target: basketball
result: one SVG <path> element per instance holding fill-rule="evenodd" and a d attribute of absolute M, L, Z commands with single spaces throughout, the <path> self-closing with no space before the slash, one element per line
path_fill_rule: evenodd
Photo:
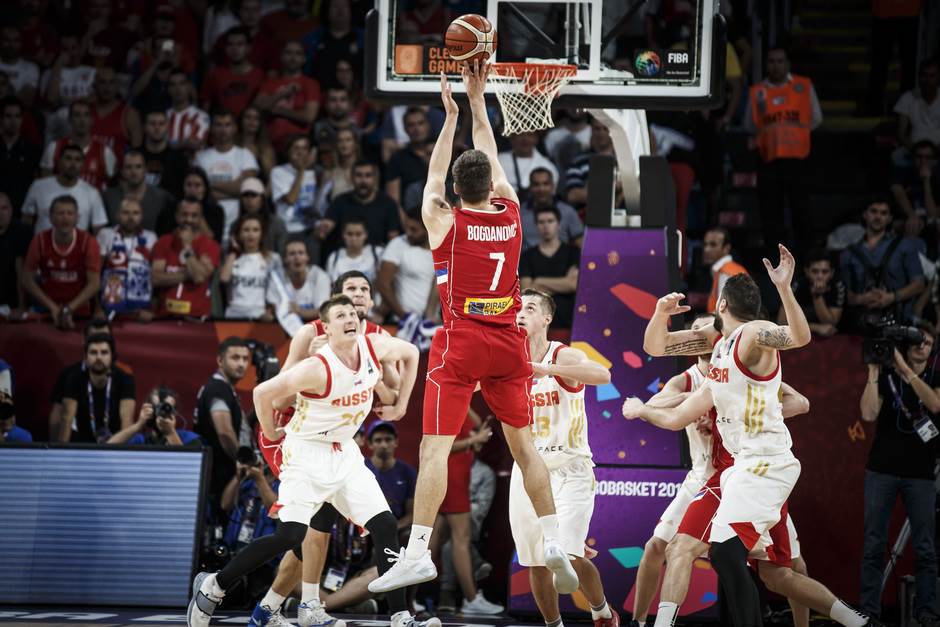
<path fill-rule="evenodd" d="M 494 57 L 497 46 L 497 33 L 491 22 L 481 15 L 473 14 L 467 14 L 454 19 L 449 26 L 445 34 L 445 44 L 452 60 L 472 62 L 476 60 L 483 62 L 487 61 Z"/>

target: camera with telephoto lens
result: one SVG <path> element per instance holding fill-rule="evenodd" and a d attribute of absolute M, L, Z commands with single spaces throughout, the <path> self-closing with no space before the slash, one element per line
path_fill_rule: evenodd
<path fill-rule="evenodd" d="M 260 383 L 276 376 L 279 372 L 280 368 L 280 364 L 273 347 L 266 343 L 250 339 L 246 341 L 248 347 L 251 352 L 252 363 L 256 370 L 256 382 Z"/>
<path fill-rule="evenodd" d="M 923 332 L 916 327 L 898 324 L 894 320 L 893 316 L 872 314 L 862 318 L 862 328 L 866 336 L 863 340 L 862 349 L 863 363 L 890 366 L 894 364 L 894 350 L 900 347 L 921 343 L 924 338 Z"/>
<path fill-rule="evenodd" d="M 260 466 L 262 463 L 262 459 L 258 453 L 255 450 L 248 446 L 240 446 L 236 455 L 236 461 L 241 464 L 249 466 Z"/>
<path fill-rule="evenodd" d="M 156 420 L 159 418 L 168 418 L 175 419 L 176 411 L 174 406 L 168 400 L 172 395 L 166 386 L 161 386 L 157 391 L 158 401 L 154 407 L 153 416 L 147 421 L 147 427 L 151 429 L 156 429 Z"/>

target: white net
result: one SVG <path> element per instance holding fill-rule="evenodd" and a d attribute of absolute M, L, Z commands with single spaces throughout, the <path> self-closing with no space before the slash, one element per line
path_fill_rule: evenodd
<path fill-rule="evenodd" d="M 489 78 L 493 86 L 503 114 L 504 122 L 502 134 L 505 136 L 542 130 L 554 126 L 551 114 L 551 104 L 561 88 L 576 71 L 576 65 L 519 64 L 495 64 Z"/>

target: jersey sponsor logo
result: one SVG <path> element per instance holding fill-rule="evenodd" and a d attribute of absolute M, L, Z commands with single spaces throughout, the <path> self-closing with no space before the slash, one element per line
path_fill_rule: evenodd
<path fill-rule="evenodd" d="M 549 392 L 538 392 L 531 395 L 531 405 L 534 407 L 543 407 L 554 406 L 560 404 L 560 396 L 558 391 L 553 391 Z"/>
<path fill-rule="evenodd" d="M 509 310 L 513 304 L 513 297 L 507 297 L 505 298 L 466 298 L 464 305 L 464 313 L 472 315 L 493 316 L 502 314 Z"/>
<path fill-rule="evenodd" d="M 714 367 L 710 365 L 709 367 L 708 378 L 709 379 L 718 383 L 728 383 L 729 377 L 728 379 L 729 368 L 720 368 Z"/>
<path fill-rule="evenodd" d="M 347 395 L 343 397 L 335 399 L 330 404 L 335 407 L 348 407 L 358 405 L 369 401 L 373 391 L 371 387 L 367 390 Z"/>
<path fill-rule="evenodd" d="M 499 226 L 481 225 L 467 225 L 467 237 L 468 241 L 479 241 L 483 242 L 502 241 L 508 241 L 514 239 L 517 233 L 517 226 L 515 222 L 511 224 Z"/>

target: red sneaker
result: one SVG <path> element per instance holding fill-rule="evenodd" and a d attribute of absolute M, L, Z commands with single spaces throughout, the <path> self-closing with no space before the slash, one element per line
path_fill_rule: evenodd
<path fill-rule="evenodd" d="M 613 615 L 609 618 L 598 618 L 593 621 L 595 627 L 620 627 L 620 621 L 618 613 L 611 607 L 610 610 Z"/>

